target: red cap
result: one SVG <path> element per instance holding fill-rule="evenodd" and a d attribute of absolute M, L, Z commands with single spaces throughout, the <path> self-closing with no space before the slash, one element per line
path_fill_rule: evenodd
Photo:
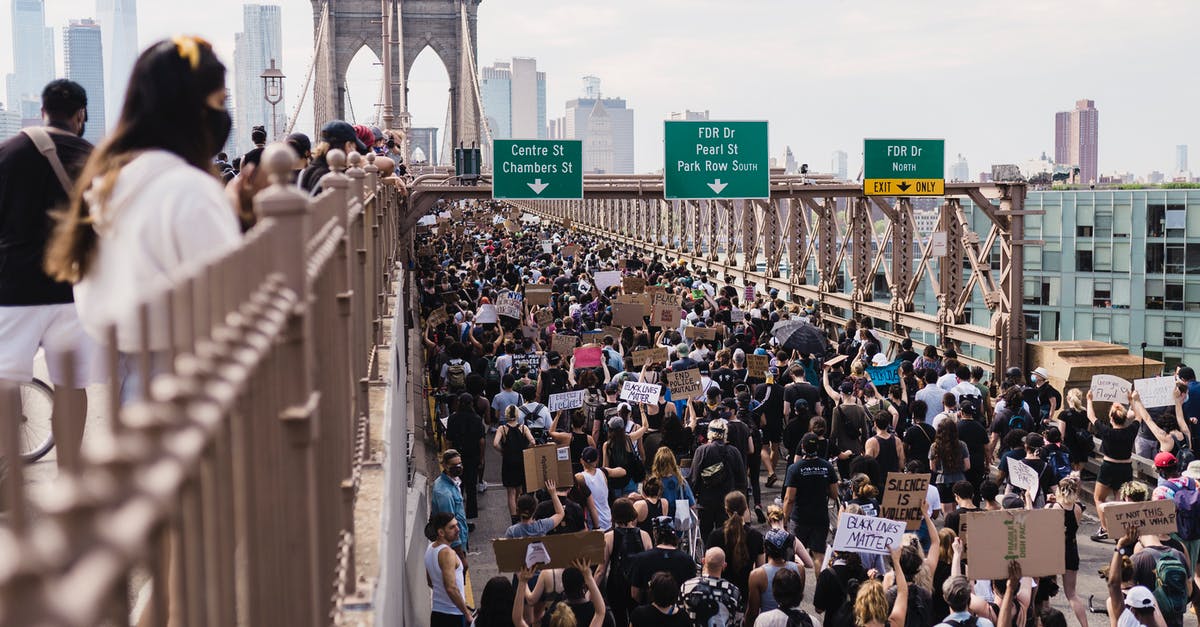
<path fill-rule="evenodd" d="M 1156 468 L 1163 468 L 1175 466 L 1177 465 L 1177 459 L 1171 452 L 1159 452 L 1154 458 L 1154 464 Z"/>

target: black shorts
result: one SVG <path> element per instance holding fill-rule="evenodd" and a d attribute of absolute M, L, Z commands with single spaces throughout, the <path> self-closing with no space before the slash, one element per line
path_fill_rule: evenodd
<path fill-rule="evenodd" d="M 793 520 L 790 524 L 793 533 L 810 552 L 822 554 L 826 552 L 829 530 L 830 529 L 828 521 L 823 524 L 802 523 Z"/>
<path fill-rule="evenodd" d="M 1101 484 L 1113 490 L 1114 492 L 1119 490 L 1121 486 L 1133 479 L 1132 463 L 1118 463 L 1102 460 L 1097 478 L 1097 483 Z"/>
<path fill-rule="evenodd" d="M 763 442 L 777 444 L 781 442 L 783 433 L 782 421 L 775 421 L 768 419 L 761 430 Z"/>

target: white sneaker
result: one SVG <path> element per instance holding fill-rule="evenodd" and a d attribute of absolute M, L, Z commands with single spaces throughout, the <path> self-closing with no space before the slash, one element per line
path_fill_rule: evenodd
<path fill-rule="evenodd" d="M 480 480 L 477 486 L 478 493 L 484 493 L 488 489 L 488 485 L 486 481 Z"/>

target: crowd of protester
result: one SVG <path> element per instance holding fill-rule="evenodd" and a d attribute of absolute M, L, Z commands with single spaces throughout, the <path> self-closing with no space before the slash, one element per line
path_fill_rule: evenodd
<path fill-rule="evenodd" d="M 1089 391 L 1055 389 L 1046 370 L 1011 368 L 995 381 L 949 346 L 915 349 L 910 339 L 885 344 L 868 319 L 850 321 L 826 334 L 819 351 L 784 348 L 772 332 L 780 321 L 803 320 L 826 329 L 816 304 L 756 290 L 667 256 L 633 250 L 546 223 L 526 223 L 506 204 L 464 204 L 441 207 L 441 219 L 417 235 L 416 273 L 429 382 L 436 404 L 434 429 L 444 437 L 440 476 L 434 482 L 427 562 L 435 625 L 793 625 L 927 627 L 1066 625 L 1069 619 L 1050 602 L 1061 597 L 1071 621 L 1086 627 L 1089 609 L 1076 591 L 1081 568 L 1077 538 L 1088 507 L 1082 480 L 1094 481 L 1093 503 L 1174 498 L 1179 506 L 1180 534 L 1141 536 L 1112 531 L 1118 547 L 1108 572 L 1110 625 L 1180 625 L 1188 605 L 1200 600 L 1193 585 L 1200 529 L 1184 529 L 1183 520 L 1200 512 L 1186 510 L 1200 470 L 1191 452 L 1200 400 L 1193 370 L 1182 366 L 1174 406 L 1149 411 L 1136 395 L 1099 417 Z M 469 548 L 490 540 L 472 537 L 488 445 L 499 452 L 512 538 L 595 530 L 604 532 L 604 560 L 498 576 L 486 582 L 478 608 L 464 597 L 461 579 Z M 968 580 L 960 535 L 968 512 L 1043 508 L 1064 510 L 1066 571 L 1057 577 L 1023 577 L 1015 560 L 1007 580 Z M 926 473 L 930 478 L 923 523 L 890 556 L 828 550 L 839 512 L 876 516 L 888 472 Z M 680 303 L 677 324 L 613 325 L 613 304 L 626 295 L 624 285 L 597 287 L 597 273 L 615 270 L 671 295 Z M 568 449 L 575 481 L 548 484 L 526 494 L 523 452 L 548 441 Z M 535 285 L 551 289 L 548 305 L 525 300 L 520 316 L 479 321 L 481 308 Z M 555 335 L 602 347 L 600 367 L 575 368 L 573 352 L 552 350 Z M 665 375 L 695 368 L 702 375 L 699 391 L 693 398 L 672 398 Z M 1010 482 L 1010 461 L 1019 460 L 1038 473 L 1039 488 L 1026 493 Z M 657 398 L 623 402 L 620 387 L 628 381 L 663 385 Z M 1152 458 L 1161 478 L 1155 487 L 1133 479 L 1133 453 Z M 551 395 L 582 390 L 586 401 L 577 409 L 550 412 Z M 876 386 L 871 369 L 899 361 L 896 383 Z M 636 350 L 666 348 L 667 358 L 634 366 Z M 747 355 L 766 356 L 766 372 L 749 369 Z M 782 498 L 764 504 L 763 489 L 777 485 Z M 687 331 L 690 326 L 717 330 L 715 341 Z M 1096 477 L 1083 469 L 1091 455 L 1101 459 Z M 1092 539 L 1112 542 L 1101 527 Z"/>

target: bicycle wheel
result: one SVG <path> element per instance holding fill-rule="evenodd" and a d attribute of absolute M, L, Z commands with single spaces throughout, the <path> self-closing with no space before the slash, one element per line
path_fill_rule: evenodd
<path fill-rule="evenodd" d="M 28 463 L 34 462 L 45 456 L 54 446 L 51 418 L 54 401 L 52 387 L 39 380 L 35 379 L 29 382 L 20 383 L 20 392 L 22 409 L 18 431 L 18 441 L 21 458 Z"/>

